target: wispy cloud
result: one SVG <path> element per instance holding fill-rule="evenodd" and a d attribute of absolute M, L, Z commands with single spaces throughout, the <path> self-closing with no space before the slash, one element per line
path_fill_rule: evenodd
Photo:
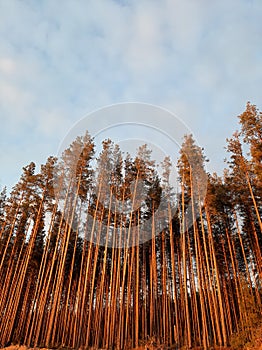
<path fill-rule="evenodd" d="M 165 0 L 161 2 L 148 0 L 134 1 L 92 0 L 87 2 L 67 0 L 62 2 L 50 0 L 43 1 L 25 0 L 0 1 L 0 71 L 1 173 L 1 182 L 11 185 L 16 181 L 21 167 L 31 160 L 42 162 L 48 156 L 47 152 L 55 153 L 60 141 L 70 126 L 86 113 L 98 107 L 117 102 L 137 100 L 161 105 L 176 113 L 189 124 L 211 159 L 211 170 L 220 169 L 223 156 L 224 139 L 236 128 L 235 116 L 242 111 L 247 99 L 259 105 L 261 97 L 262 70 L 261 66 L 262 4 L 260 0 L 239 0 L 212 2 L 206 0 L 192 1 Z"/>

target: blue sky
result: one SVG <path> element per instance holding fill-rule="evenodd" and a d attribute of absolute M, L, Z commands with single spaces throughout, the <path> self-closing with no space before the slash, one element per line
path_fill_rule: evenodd
<path fill-rule="evenodd" d="M 0 148 L 0 186 L 6 185 L 10 188 L 16 183 L 21 173 L 21 168 L 32 160 L 41 165 L 51 153 L 55 155 L 63 138 L 71 127 L 81 118 L 96 109 L 119 102 L 139 102 L 150 103 L 164 107 L 180 117 L 191 129 L 210 160 L 208 170 L 222 172 L 225 141 L 238 126 L 236 116 L 243 111 L 248 100 L 256 104 L 261 110 L 262 56 L 262 0 L 232 0 L 211 1 L 207 0 L 142 0 L 136 1 L 82 0 L 0 0 L 0 125 L 1 129 Z"/>

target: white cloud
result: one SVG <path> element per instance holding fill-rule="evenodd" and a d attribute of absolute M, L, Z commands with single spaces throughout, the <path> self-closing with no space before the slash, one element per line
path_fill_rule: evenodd
<path fill-rule="evenodd" d="M 44 143 L 52 141 L 52 149 L 56 149 L 64 132 L 78 119 L 95 108 L 116 102 L 136 100 L 163 105 L 179 115 L 186 121 L 206 148 L 223 158 L 223 141 L 237 125 L 233 115 L 240 113 L 248 99 L 255 103 L 260 103 L 260 90 L 262 78 L 261 63 L 262 50 L 260 44 L 262 32 L 261 20 L 262 4 L 260 0 L 252 1 L 240 0 L 213 2 L 206 0 L 165 0 L 161 2 L 149 0 L 133 1 L 93 0 L 63 1 L 63 6 L 59 1 L 48 0 L 41 2 L 34 0 L 20 1 L 0 1 L 0 116 L 2 130 L 1 147 L 5 149 L 5 161 L 11 162 L 15 169 L 16 151 L 8 152 L 11 143 L 14 150 L 18 142 L 26 142 L 31 133 Z M 216 140 L 209 136 L 220 130 Z M 36 161 L 42 157 L 32 153 Z M 39 154 L 46 151 L 38 148 Z M 4 172 L 9 173 L 6 166 Z M 17 158 L 19 153 L 17 145 Z"/>
<path fill-rule="evenodd" d="M 16 68 L 15 62 L 11 59 L 7 58 L 0 58 L 0 69 L 1 73 L 8 75 L 9 75 L 15 72 Z"/>

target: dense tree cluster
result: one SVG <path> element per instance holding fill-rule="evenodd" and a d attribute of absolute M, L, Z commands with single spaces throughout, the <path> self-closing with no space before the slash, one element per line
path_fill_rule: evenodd
<path fill-rule="evenodd" d="M 11 342 L 40 347 L 103 348 L 127 349 L 150 343 L 157 345 L 193 348 L 229 345 L 233 334 L 244 332 L 247 339 L 252 337 L 253 327 L 261 319 L 262 237 L 262 115 L 255 106 L 248 103 L 245 111 L 239 116 L 240 130 L 229 139 L 227 147 L 230 159 L 222 177 L 206 174 L 203 150 L 196 145 L 191 135 L 185 136 L 177 165 L 166 158 L 162 164 L 163 171 L 160 177 L 147 145 L 140 147 L 135 158 L 124 156 L 119 147 L 109 140 L 104 140 L 99 158 L 95 159 L 95 145 L 88 133 L 76 139 L 64 153 L 60 160 L 50 157 L 37 174 L 34 162 L 23 168 L 23 174 L 9 195 L 3 190 L 0 194 L 0 346 Z M 178 166 L 180 188 L 179 195 L 175 194 L 170 180 L 171 168 Z"/>

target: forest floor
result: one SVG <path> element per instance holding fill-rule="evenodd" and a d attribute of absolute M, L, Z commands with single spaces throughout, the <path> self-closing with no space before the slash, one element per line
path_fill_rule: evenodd
<path fill-rule="evenodd" d="M 247 344 L 247 345 L 243 347 L 239 347 L 239 349 L 246 350 L 262 350 L 262 326 L 257 329 L 258 330 L 256 339 L 251 343 L 253 344 Z M 10 346 L 2 348 L 0 348 L 0 350 L 51 350 L 53 349 L 41 348 L 29 348 L 25 346 L 21 345 L 10 345 Z M 158 346 L 156 347 L 151 345 L 143 346 L 131 350 L 151 350 L 155 349 L 164 350 L 169 348 Z M 219 347 L 210 348 L 213 350 L 237 350 L 236 348 L 230 347 L 223 347 L 217 348 Z M 202 350 L 202 348 L 198 347 L 197 348 L 193 348 L 190 350 Z M 66 348 L 59 348 L 56 350 L 66 350 Z M 95 350 L 92 348 L 90 348 L 90 350 Z M 183 350 L 185 349 L 184 347 Z M 105 349 L 100 349 L 103 350 Z"/>
<path fill-rule="evenodd" d="M 11 345 L 11 346 L 3 348 L 0 348 L 0 350 L 51 350 L 53 349 L 41 348 L 29 348 L 25 346 L 13 345 Z M 247 346 L 243 348 L 239 348 L 239 349 L 246 350 L 262 350 L 262 334 L 261 336 L 261 340 L 260 338 L 256 345 L 249 347 Z M 153 349 L 164 350 L 167 348 L 163 347 L 159 347 L 144 346 L 137 348 L 131 350 L 149 350 Z M 234 348 L 228 347 L 222 347 L 218 348 L 210 348 L 213 350 L 231 350 Z M 199 348 L 193 348 L 190 350 L 200 350 L 201 348 L 197 347 Z M 100 349 L 103 350 L 105 349 Z"/>

